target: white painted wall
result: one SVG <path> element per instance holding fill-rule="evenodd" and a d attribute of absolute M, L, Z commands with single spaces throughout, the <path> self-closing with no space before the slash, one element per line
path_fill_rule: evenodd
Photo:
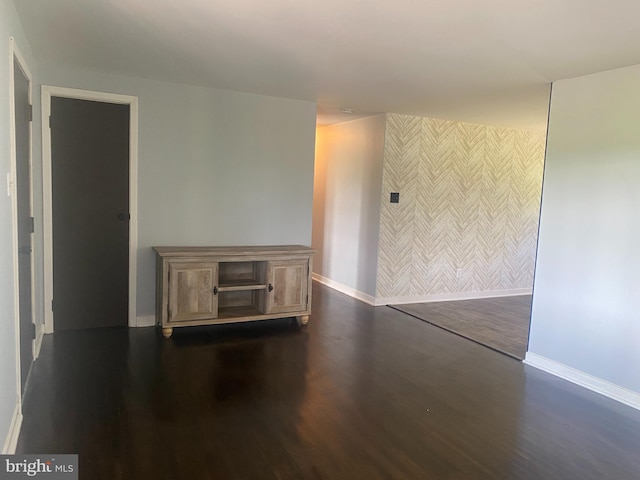
<path fill-rule="evenodd" d="M 573 369 L 586 378 L 593 378 L 627 391 L 640 392 L 640 65 L 554 83 L 552 96 L 543 191 L 542 208 L 529 347 L 529 354 Z"/>
<path fill-rule="evenodd" d="M 7 176 L 12 170 L 10 126 L 10 64 L 12 60 L 10 52 L 10 37 L 14 37 L 17 45 L 28 64 L 31 73 L 35 76 L 35 63 L 12 2 L 8 0 L 0 0 L 0 273 L 0 347 L 0 445 L 4 450 L 14 447 L 15 438 L 10 438 L 12 422 L 19 413 L 19 385 L 16 356 L 16 306 L 14 298 L 17 286 L 14 280 L 14 247 L 12 233 L 12 198 L 7 195 Z M 41 310 L 35 309 L 36 322 L 42 323 Z M 42 275 L 36 272 L 36 290 L 38 286 L 38 279 L 42 280 Z M 40 163 L 37 153 L 34 157 L 34 164 Z M 39 241 L 36 235 L 36 256 Z M 41 294 L 41 290 L 37 290 L 36 295 Z M 39 175 L 36 171 L 36 181 Z"/>
<path fill-rule="evenodd" d="M 317 129 L 313 217 L 313 233 L 312 246 L 318 250 L 314 265 L 315 273 L 338 284 L 371 297 L 375 297 L 377 271 L 378 239 L 380 216 L 380 197 L 382 189 L 382 166 L 384 150 L 385 115 L 378 115 L 329 126 L 321 127 Z"/>
<path fill-rule="evenodd" d="M 155 245 L 214 245 L 311 244 L 311 232 L 315 118 L 315 103 L 117 76 L 45 65 L 40 66 L 40 77 L 43 84 L 139 96 L 139 159 L 137 316 L 141 318 L 153 317 L 155 308 L 155 263 L 151 247 Z"/>

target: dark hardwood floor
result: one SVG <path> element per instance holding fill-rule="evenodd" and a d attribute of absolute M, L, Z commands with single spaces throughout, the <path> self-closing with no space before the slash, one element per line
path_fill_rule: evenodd
<path fill-rule="evenodd" d="M 300 328 L 286 320 L 237 325 L 176 329 L 173 338 L 166 340 L 154 329 L 111 329 L 64 332 L 46 337 L 27 392 L 18 453 L 79 453 L 81 480 L 109 479 L 513 479 L 640 479 L 640 412 L 532 368 L 496 352 L 390 308 L 374 308 L 319 285 L 314 285 L 313 314 L 308 327 Z"/>
<path fill-rule="evenodd" d="M 427 322 L 520 360 L 524 360 L 527 349 L 532 298 L 531 294 L 515 296 L 452 301 L 434 302 L 391 305 L 390 307 L 413 316 Z"/>

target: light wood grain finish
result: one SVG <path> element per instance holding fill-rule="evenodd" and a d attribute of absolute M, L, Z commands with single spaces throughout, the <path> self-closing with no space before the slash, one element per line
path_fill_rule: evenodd
<path fill-rule="evenodd" d="M 269 262 L 270 279 L 270 283 L 273 287 L 273 291 L 268 302 L 268 311 L 272 313 L 277 313 L 298 312 L 307 310 L 308 282 L 308 265 L 306 260 L 292 260 L 288 261 L 279 261 Z"/>
<path fill-rule="evenodd" d="M 218 276 L 218 263 L 169 263 L 169 315 L 167 322 L 195 321 L 213 318 L 217 317 L 218 305 L 217 307 L 218 297 L 214 292 Z"/>
<path fill-rule="evenodd" d="M 309 247 L 298 245 L 270 245 L 268 246 L 187 246 L 183 247 L 179 246 L 159 246 L 153 247 L 158 256 L 163 257 L 212 257 L 224 256 L 229 261 L 237 261 L 232 258 L 237 257 L 238 261 L 247 260 L 253 256 L 260 257 L 274 255 L 291 255 L 300 254 L 307 255 L 314 252 Z"/>
<path fill-rule="evenodd" d="M 311 275 L 313 250 L 300 246 L 257 246 L 253 247 L 155 247 L 157 258 L 157 324 L 162 326 L 165 337 L 172 335 L 173 327 L 260 320 L 289 316 L 309 316 L 311 311 Z"/>

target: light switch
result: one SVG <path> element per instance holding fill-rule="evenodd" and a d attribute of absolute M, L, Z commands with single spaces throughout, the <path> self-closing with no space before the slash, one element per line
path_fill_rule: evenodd
<path fill-rule="evenodd" d="M 391 192 L 390 195 L 390 203 L 399 203 L 399 192 Z"/>

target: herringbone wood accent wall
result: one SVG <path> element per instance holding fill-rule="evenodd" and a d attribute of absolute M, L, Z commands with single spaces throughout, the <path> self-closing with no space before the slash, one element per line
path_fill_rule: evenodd
<path fill-rule="evenodd" d="M 543 133 L 506 129 L 473 124 L 394 114 L 388 114 L 386 125 L 377 286 L 376 297 L 383 298 L 530 288 L 532 284 L 544 156 L 545 138 Z M 389 192 L 400 192 L 400 203 L 389 203 Z"/>

